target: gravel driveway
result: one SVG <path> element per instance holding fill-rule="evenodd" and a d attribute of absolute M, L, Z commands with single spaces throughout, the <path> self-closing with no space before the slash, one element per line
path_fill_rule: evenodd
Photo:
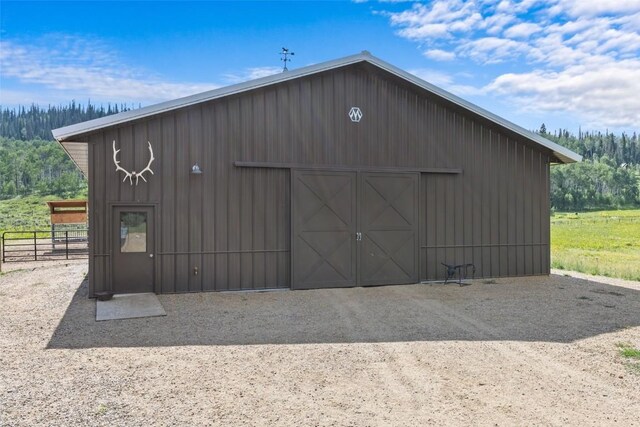
<path fill-rule="evenodd" d="M 161 295 L 168 317 L 95 322 L 95 301 L 86 299 L 86 262 L 46 264 L 0 275 L 0 425 L 181 425 L 404 425 L 640 425 L 640 372 L 619 356 L 616 344 L 624 342 L 640 348 L 640 283 L 561 276 L 476 281 L 470 286 L 419 285 L 287 292 Z"/>

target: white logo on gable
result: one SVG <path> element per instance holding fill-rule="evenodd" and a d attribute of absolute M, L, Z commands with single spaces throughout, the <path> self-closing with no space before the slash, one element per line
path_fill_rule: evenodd
<path fill-rule="evenodd" d="M 349 112 L 348 114 L 352 122 L 360 122 L 363 116 L 363 114 L 359 107 L 352 107 Z"/>

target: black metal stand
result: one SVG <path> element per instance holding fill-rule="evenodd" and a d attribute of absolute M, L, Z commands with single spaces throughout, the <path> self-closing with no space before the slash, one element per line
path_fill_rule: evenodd
<path fill-rule="evenodd" d="M 451 265 L 441 262 L 442 265 L 446 267 L 447 271 L 447 276 L 444 283 L 448 283 L 449 279 L 453 279 L 457 271 L 458 275 L 458 279 L 457 283 L 461 286 L 463 285 L 462 280 L 468 276 L 468 268 L 472 266 L 472 278 L 474 278 L 476 269 L 474 264 L 468 263 L 467 264 Z M 464 269 L 464 275 L 462 274 Z"/>

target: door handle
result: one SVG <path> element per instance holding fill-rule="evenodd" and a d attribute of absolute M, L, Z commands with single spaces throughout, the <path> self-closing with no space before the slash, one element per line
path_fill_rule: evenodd
<path fill-rule="evenodd" d="M 360 232 L 356 232 L 356 239 L 357 241 L 361 241 L 362 239 L 362 233 Z"/>
<path fill-rule="evenodd" d="M 149 254 L 149 257 L 152 258 L 154 257 L 154 254 Z"/>

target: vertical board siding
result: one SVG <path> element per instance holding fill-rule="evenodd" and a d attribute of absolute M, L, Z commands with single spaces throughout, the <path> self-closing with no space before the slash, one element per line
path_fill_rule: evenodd
<path fill-rule="evenodd" d="M 533 206 L 532 202 L 533 190 L 532 168 L 533 152 L 528 146 L 525 150 L 524 169 L 523 177 L 525 183 L 523 195 L 524 197 L 524 227 L 525 231 L 524 236 L 524 242 L 533 242 L 533 236 L 532 232 L 533 222 L 532 212 Z M 528 244 L 525 248 L 525 275 L 529 275 L 533 274 L 533 246 Z"/>
<path fill-rule="evenodd" d="M 100 135 L 101 138 L 96 142 L 95 159 L 106 159 L 98 163 L 94 163 L 96 177 L 107 176 L 108 180 L 103 180 L 98 179 L 97 185 L 93 187 L 95 191 L 95 197 L 92 197 L 95 204 L 95 214 L 98 220 L 98 224 L 96 224 L 96 236 L 102 241 L 97 245 L 99 252 L 106 255 L 100 259 L 100 267 L 102 271 L 102 275 L 97 274 L 98 277 L 103 277 L 108 286 L 103 289 L 112 290 L 111 284 L 112 272 L 113 274 L 110 258 L 112 251 L 119 250 L 119 242 L 112 242 L 111 225 L 109 221 L 111 214 L 108 210 L 109 205 L 107 203 L 112 200 L 118 200 L 120 197 L 120 184 L 124 178 L 122 172 L 117 172 L 113 161 L 113 141 L 118 139 L 118 132 L 115 128 Z M 118 159 L 122 162 L 122 154 L 120 151 Z M 113 185 L 107 185 L 109 179 Z"/>
<path fill-rule="evenodd" d="M 464 155 L 464 162 L 470 168 L 460 180 L 464 190 L 463 194 L 464 198 L 463 208 L 464 212 L 464 237 L 463 241 L 465 245 L 469 245 L 465 249 L 463 259 L 470 263 L 474 263 L 474 251 L 473 244 L 474 238 L 473 231 L 474 205 L 475 201 L 469 179 L 472 179 L 473 171 L 471 166 L 474 161 L 473 150 L 464 146 L 464 141 L 469 141 L 473 138 L 471 125 L 471 121 L 463 117 L 462 128 L 462 140 L 461 145 Z"/>
<path fill-rule="evenodd" d="M 188 161 L 184 171 L 187 176 L 189 192 L 188 196 L 189 200 L 189 218 L 187 222 L 189 230 L 189 238 L 188 251 L 190 251 L 188 269 L 189 279 L 188 288 L 190 292 L 199 291 L 203 291 L 202 281 L 203 271 L 206 267 L 202 261 L 203 209 L 203 176 L 190 174 L 191 168 L 196 162 L 200 162 L 203 157 L 204 148 L 203 139 L 204 132 L 202 120 L 202 106 L 197 106 L 188 110 L 189 142 Z"/>
<path fill-rule="evenodd" d="M 481 262 L 479 266 L 482 276 L 492 276 L 491 267 L 491 255 L 493 239 L 491 232 L 492 219 L 491 214 L 492 210 L 491 201 L 492 196 L 495 190 L 491 178 L 496 167 L 485 168 L 492 162 L 490 155 L 490 148 L 489 129 L 481 127 L 479 131 L 479 146 L 481 154 L 479 157 L 480 164 L 484 166 L 483 175 L 479 181 L 481 186 L 482 196 L 478 209 L 482 211 L 481 222 L 481 242 L 482 246 L 481 257 Z"/>
<path fill-rule="evenodd" d="M 508 241 L 508 203 L 507 178 L 504 166 L 499 168 L 496 177 L 496 188 L 499 192 L 498 212 L 499 232 L 498 242 L 501 246 L 498 248 L 499 268 L 499 276 L 508 276 L 508 247 L 504 246 Z M 508 142 L 501 134 L 496 134 L 498 145 L 496 151 L 496 158 L 504 165 L 507 158 L 507 150 Z"/>
<path fill-rule="evenodd" d="M 157 141 L 162 147 L 163 156 L 159 171 L 159 178 L 162 187 L 159 212 L 160 222 L 160 253 L 175 252 L 175 203 L 176 181 L 174 175 L 176 167 L 176 151 L 180 149 L 176 144 L 175 116 L 168 115 L 161 118 L 162 140 Z M 160 290 L 164 293 L 175 292 L 175 278 L 176 274 L 175 265 L 175 256 L 169 256 L 161 255 L 156 257 L 156 262 L 160 262 Z"/>
<path fill-rule="evenodd" d="M 204 253 L 201 260 L 202 266 L 201 286 L 203 291 L 211 291 L 215 290 L 215 282 L 216 256 L 210 252 L 215 251 L 215 242 L 217 235 L 215 228 L 215 212 L 216 208 L 215 185 L 216 174 L 215 173 L 215 152 L 214 145 L 215 123 L 213 119 L 213 109 L 210 103 L 202 106 L 202 155 L 193 161 L 197 161 L 202 170 L 208 172 L 200 175 L 202 196 L 201 215 L 201 224 L 202 250 Z M 208 238 L 203 236 L 208 232 Z"/>
<path fill-rule="evenodd" d="M 189 137 L 190 133 L 188 115 L 188 110 L 184 109 L 176 112 L 175 116 L 176 136 L 175 142 L 176 146 L 175 167 L 171 174 L 175 181 L 176 191 L 172 198 L 174 202 L 175 233 L 174 237 L 175 241 L 174 251 L 178 253 L 175 258 L 175 292 L 188 292 L 190 276 L 189 265 L 190 237 L 189 233 L 190 213 L 190 201 L 189 170 L 191 166 L 189 162 Z"/>
<path fill-rule="evenodd" d="M 499 181 L 500 167 L 495 167 L 491 169 L 491 175 L 489 181 L 489 190 L 490 196 L 488 199 L 491 210 L 490 243 L 492 244 L 491 249 L 491 269 L 490 275 L 495 277 L 500 276 L 500 221 L 499 203 L 501 194 Z M 499 135 L 495 132 L 489 131 L 488 135 L 489 145 L 488 157 L 490 162 L 494 161 L 499 158 Z"/>
<path fill-rule="evenodd" d="M 420 181 L 420 280 L 437 280 L 445 278 L 443 263 L 474 263 L 477 278 L 549 273 L 549 152 L 516 139 L 490 124 L 392 76 L 362 63 L 165 113 L 89 135 L 90 212 L 91 236 L 90 273 L 91 293 L 110 288 L 111 246 L 110 202 L 151 203 L 157 206 L 156 289 L 162 293 L 290 287 L 290 170 L 238 168 L 232 162 L 242 161 L 382 167 L 461 168 L 462 174 L 422 174 Z M 132 187 L 113 166 L 111 144 L 115 139 L 122 166 L 128 170 L 141 170 L 148 162 L 147 140 L 152 144 L 155 156 L 152 174 L 144 174 L 148 181 Z M 354 123 L 347 117 L 350 107 L 359 106 L 364 114 L 361 123 Z M 204 174 L 191 175 L 191 167 L 197 161 Z"/>
<path fill-rule="evenodd" d="M 88 275 L 89 285 L 89 293 L 92 294 L 96 283 L 96 250 L 99 250 L 95 242 L 95 201 L 94 197 L 95 191 L 90 185 L 88 189 L 88 233 L 87 231 L 89 246 Z M 95 179 L 94 161 L 97 144 L 103 141 L 96 141 L 96 136 L 90 139 L 88 147 L 88 161 L 90 166 L 88 170 L 88 178 L 90 183 L 94 183 Z M 100 279 L 100 283 L 104 283 L 105 279 L 104 275 L 102 276 L 98 276 Z"/>

